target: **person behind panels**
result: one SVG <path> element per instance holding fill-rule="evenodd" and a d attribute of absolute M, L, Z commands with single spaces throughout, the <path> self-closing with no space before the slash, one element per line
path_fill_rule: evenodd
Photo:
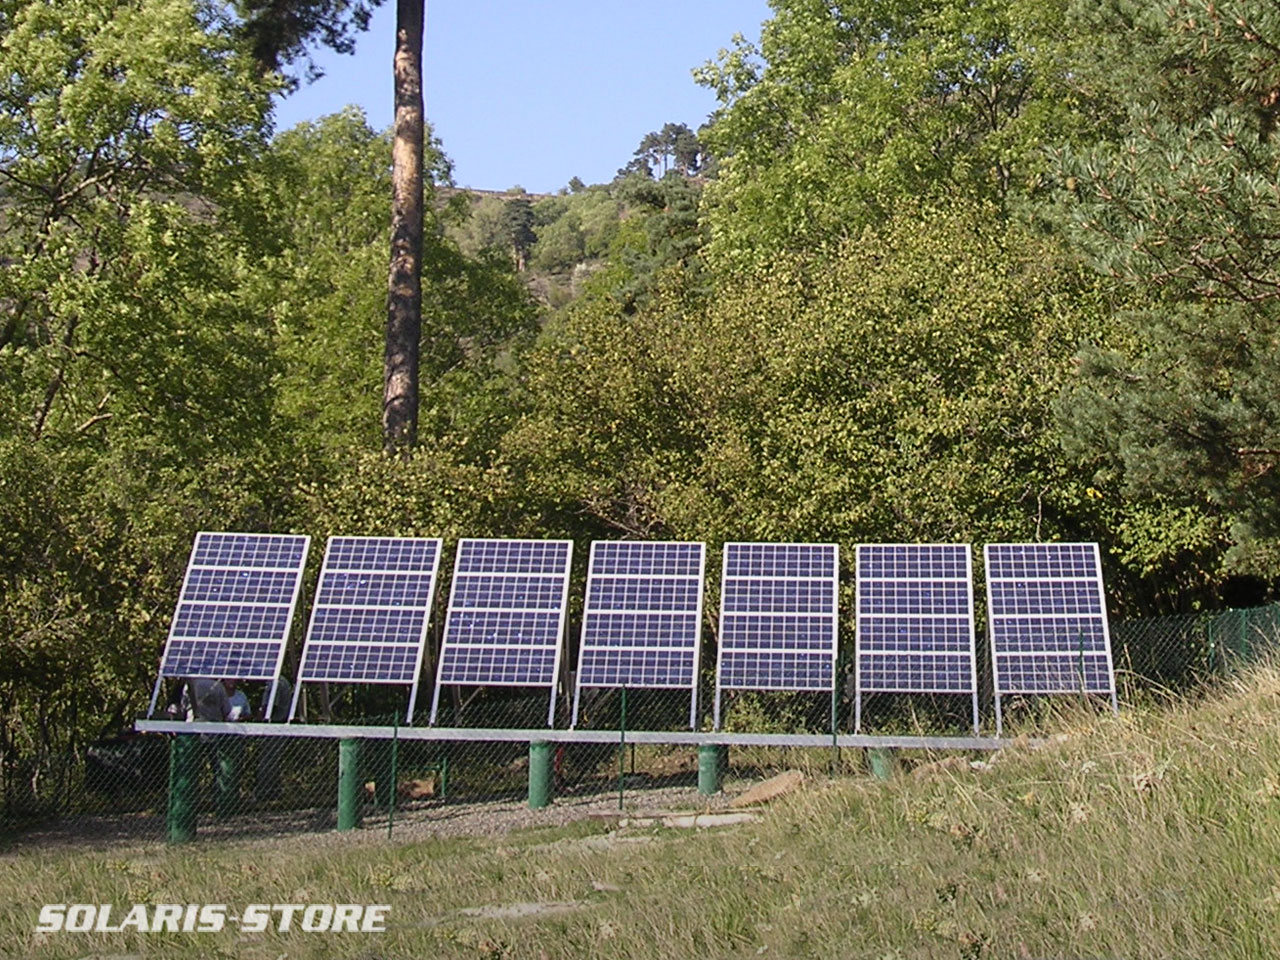
<path fill-rule="evenodd" d="M 249 700 L 243 689 L 238 688 L 238 679 L 225 679 L 221 681 L 227 693 L 230 711 L 228 718 L 233 721 L 248 721 L 253 713 Z"/>

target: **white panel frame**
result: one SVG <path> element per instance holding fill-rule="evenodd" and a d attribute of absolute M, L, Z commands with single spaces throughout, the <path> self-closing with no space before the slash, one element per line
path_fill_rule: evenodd
<path fill-rule="evenodd" d="M 488 538 L 465 538 L 458 540 L 443 638 L 438 658 L 436 681 L 433 692 L 429 724 L 434 726 L 437 718 L 442 681 L 452 624 L 456 614 L 477 612 L 475 608 L 458 609 L 455 605 L 459 581 L 459 567 L 465 545 L 471 544 L 492 543 L 515 544 L 566 544 L 563 571 L 559 574 L 496 574 L 496 576 L 563 576 L 551 677 L 547 727 L 554 727 L 556 695 L 562 662 L 569 587 L 572 568 L 573 540 Z M 484 683 L 452 683 L 456 686 L 541 686 L 493 680 Z M 507 613 L 547 613 L 546 608 L 526 608 L 504 607 L 492 609 Z M 494 648 L 503 648 L 502 644 L 487 645 Z"/>
<path fill-rule="evenodd" d="M 366 609 L 371 610 L 400 610 L 417 608 L 381 605 L 321 604 L 319 599 L 324 579 L 327 573 L 409 574 L 423 575 L 419 572 L 393 569 L 369 568 L 331 570 L 329 565 L 335 541 L 390 541 L 400 543 L 433 543 L 436 549 L 428 575 L 428 592 L 422 624 L 417 642 L 415 664 L 406 714 L 406 723 L 412 724 L 430 619 L 434 607 L 443 543 L 443 538 L 362 536 L 331 536 L 326 543 L 325 553 L 311 608 L 307 632 L 299 659 L 299 667 L 288 718 L 289 722 L 294 719 L 303 682 L 352 682 L 402 685 L 404 681 L 373 678 L 334 680 L 327 678 L 304 678 L 303 673 L 307 653 L 312 646 L 355 646 L 349 642 L 313 641 L 313 633 L 320 608 L 344 610 Z"/>
<path fill-rule="evenodd" d="M 582 676 L 582 662 L 587 649 L 586 640 L 588 622 L 592 615 L 590 604 L 593 586 L 599 577 L 614 579 L 686 581 L 696 576 L 698 588 L 695 615 L 695 633 L 693 643 L 690 716 L 690 729 L 696 729 L 702 631 L 705 590 L 706 542 L 684 541 L 593 541 L 590 550 L 579 646 L 579 668 L 577 672 L 570 729 L 576 728 L 582 687 L 612 688 L 605 684 L 584 683 Z M 597 573 L 595 560 L 598 546 L 611 543 L 625 543 L 670 546 L 692 546 L 698 548 L 698 569 L 696 575 L 670 574 Z M 685 647 L 656 647 L 644 645 L 629 646 L 612 646 L 604 649 L 639 651 L 667 650 L 684 653 Z M 617 611 L 610 610 L 599 610 L 595 613 L 665 614 L 678 611 L 638 610 Z M 646 689 L 681 689 L 673 685 L 642 685 L 634 687 Z"/>
<path fill-rule="evenodd" d="M 830 621 L 830 638 L 831 686 L 830 693 L 834 696 L 837 680 L 836 674 L 838 663 L 840 546 L 836 543 L 780 543 L 760 541 L 733 541 L 722 544 L 722 563 L 719 630 L 717 649 L 716 682 L 713 713 L 713 730 L 720 730 L 722 693 L 724 689 L 784 691 L 788 688 L 728 685 L 723 684 L 723 667 L 725 648 L 723 640 L 725 615 L 736 615 L 725 610 L 731 548 L 761 546 L 791 548 L 830 547 L 833 552 L 833 566 L 830 582 L 832 594 L 832 611 L 828 614 L 807 614 L 811 616 L 827 616 Z M 732 578 L 736 580 L 770 579 L 775 580 L 816 581 L 824 578 L 812 577 L 789 577 L 784 574 L 764 574 L 756 576 Z M 761 647 L 748 652 L 771 653 L 776 652 L 775 648 Z M 813 692 L 811 688 L 794 688 L 794 692 Z M 776 617 L 787 614 L 771 614 Z M 767 613 L 760 616 L 772 616 Z"/>
<path fill-rule="evenodd" d="M 992 577 L 991 552 L 993 548 L 1010 547 L 1090 547 L 1093 557 L 1093 572 L 1089 579 L 1097 591 L 1108 675 L 1109 691 L 1063 691 L 1059 692 L 1039 691 L 1004 691 L 1010 695 L 1048 696 L 1082 692 L 1088 695 L 1109 694 L 1113 712 L 1119 713 L 1106 596 L 1103 580 L 1099 546 L 1096 542 L 1055 543 L 998 543 L 984 545 L 984 569 L 987 585 L 988 633 L 989 638 L 997 738 L 1002 735 L 1002 722 L 1001 657 L 1008 655 L 996 649 L 994 601 L 991 585 L 995 581 L 1013 581 L 1008 577 Z M 1042 614 L 1001 615 L 1001 620 L 1020 619 L 1052 619 L 1056 617 L 1080 617 L 1080 614 Z M 1080 581 L 1082 577 L 1028 577 L 1019 579 L 1048 583 L 1061 582 L 1065 580 Z M 1047 659 L 1066 655 L 1055 651 L 1043 651 L 1039 653 L 1011 652 L 1019 656 L 1041 656 Z"/>
<path fill-rule="evenodd" d="M 865 581 L 862 568 L 862 548 L 897 548 L 922 550 L 944 548 L 963 550 L 965 559 L 965 579 L 967 606 L 968 649 L 970 688 L 968 692 L 972 701 L 972 723 L 974 735 L 978 735 L 980 727 L 976 654 L 976 635 L 973 575 L 973 552 L 971 543 L 940 543 L 918 544 L 888 543 L 859 543 L 855 549 L 855 708 L 854 733 L 860 733 L 863 686 L 861 669 L 864 657 L 891 656 L 893 652 L 865 651 L 863 645 L 863 625 L 861 603 L 862 588 Z M 951 583 L 958 582 L 953 578 L 905 577 L 891 578 L 875 578 L 884 582 L 910 582 Z M 891 690 L 869 689 L 865 692 L 883 692 L 945 694 L 956 694 L 958 691 L 915 688 L 908 688 Z M 919 619 L 945 617 L 947 614 L 886 614 L 886 618 Z M 914 651 L 927 656 L 930 651 Z"/>
<path fill-rule="evenodd" d="M 246 678 L 247 679 L 265 679 L 271 684 L 264 715 L 270 717 L 278 685 L 276 681 L 281 673 L 301 589 L 311 542 L 310 535 L 233 532 L 225 531 L 199 531 L 193 539 L 192 546 L 161 659 L 161 665 L 149 704 L 147 716 L 153 715 L 164 678 L 163 666 L 167 659 L 170 647 L 175 638 L 176 624 L 193 569 L 197 568 L 195 561 L 201 538 L 207 536 L 248 537 L 264 539 L 289 539 L 302 541 L 302 552 L 297 567 L 241 567 L 200 565 L 198 569 L 272 571 L 293 573 L 294 581 L 282 635 L 279 640 L 275 666 L 271 678 Z M 187 674 L 193 677 L 219 679 L 219 675 Z"/>

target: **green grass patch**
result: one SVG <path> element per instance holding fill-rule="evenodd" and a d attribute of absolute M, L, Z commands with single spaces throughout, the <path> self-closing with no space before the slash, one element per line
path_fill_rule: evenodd
<path fill-rule="evenodd" d="M 485 839 L 388 840 L 378 831 L 97 852 L 27 851 L 0 857 L 0 951 L 14 957 L 49 958 L 94 956 L 288 958 L 485 957 L 489 958 L 822 957 L 912 958 L 1275 958 L 1280 946 L 1280 671 L 1261 670 L 1195 705 L 1127 711 L 1118 718 L 1087 711 L 1062 713 L 1056 735 L 1044 747 L 1006 750 L 986 770 L 929 766 L 887 782 L 811 774 L 804 789 L 769 808 L 759 823 L 702 831 L 610 827 L 594 821 Z M 390 923 L 384 934 L 33 934 L 38 905 L 45 902 L 144 903 L 320 902 L 389 903 Z"/>

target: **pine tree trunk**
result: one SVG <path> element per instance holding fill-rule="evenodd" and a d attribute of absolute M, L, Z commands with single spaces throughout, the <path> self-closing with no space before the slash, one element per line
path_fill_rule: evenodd
<path fill-rule="evenodd" d="M 393 139 L 393 195 L 388 307 L 384 375 L 383 433 L 385 450 L 405 451 L 416 443 L 418 404 L 419 349 L 421 330 L 421 268 L 423 225 L 424 106 L 423 101 L 422 58 L 425 0 L 397 0 L 396 47 L 394 57 L 395 109 Z"/>

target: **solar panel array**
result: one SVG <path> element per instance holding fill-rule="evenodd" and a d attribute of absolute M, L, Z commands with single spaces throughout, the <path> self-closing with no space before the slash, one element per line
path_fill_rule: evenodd
<path fill-rule="evenodd" d="M 859 544 L 856 556 L 856 587 L 857 595 L 855 732 L 860 728 L 862 692 L 896 692 L 969 694 L 973 699 L 975 732 L 977 727 L 977 691 L 971 551 L 968 544 Z"/>
<path fill-rule="evenodd" d="M 718 663 L 714 723 L 719 729 L 721 689 L 812 691 L 834 689 L 837 646 L 838 547 L 834 544 L 727 543 L 724 547 Z"/>
<path fill-rule="evenodd" d="M 1115 695 L 1114 675 L 1098 547 L 1093 543 L 1053 543 L 1049 544 L 989 544 L 985 550 L 990 638 L 997 721 L 1000 726 L 1000 697 L 1007 694 L 1098 693 Z"/>
<path fill-rule="evenodd" d="M 1075 544 L 990 544 L 984 550 L 997 734 L 1001 728 L 1001 697 L 1012 694 L 1088 693 L 1116 695 L 1098 545 Z M 857 548 L 856 697 L 855 730 L 860 725 L 862 692 L 951 693 L 972 695 L 977 726 L 977 687 L 971 549 L 966 545 L 862 544 Z M 551 694 L 548 723 L 552 722 L 568 599 L 571 541 L 462 539 L 458 548 L 431 713 L 434 724 L 443 685 L 547 686 Z M 590 555 L 573 723 L 583 687 L 690 689 L 690 724 L 696 726 L 705 544 L 596 541 Z M 722 690 L 834 691 L 837 650 L 838 545 L 738 543 L 724 545 L 714 722 L 719 729 Z M 279 674 L 310 542 L 307 536 L 200 532 L 195 540 L 162 659 L 151 710 L 166 676 L 273 681 Z M 298 680 L 411 684 L 410 721 L 442 550 L 439 538 L 334 537 L 328 544 L 300 666 Z"/>
<path fill-rule="evenodd" d="M 576 727 L 582 687 L 687 688 L 691 691 L 690 727 L 696 726 L 696 700 L 701 625 L 705 544 L 681 542 L 599 541 L 592 543 L 583 616 L 580 653 L 572 721 Z"/>
<path fill-rule="evenodd" d="M 548 723 L 554 719 L 554 697 L 566 609 L 572 541 L 560 541 L 462 539 L 459 543 L 430 719 L 434 724 L 442 685 L 472 685 L 549 686 L 552 698 Z"/>
<path fill-rule="evenodd" d="M 235 678 L 245 680 L 274 680 L 280 670 L 310 541 L 308 536 L 199 532 L 195 539 L 161 663 L 160 673 L 152 699 L 152 712 L 163 677 Z"/>
<path fill-rule="evenodd" d="M 409 718 L 411 722 L 431 605 L 434 599 L 442 542 L 437 538 L 334 537 L 329 540 L 317 590 L 295 690 L 294 708 L 301 682 L 313 681 L 411 684 Z"/>

